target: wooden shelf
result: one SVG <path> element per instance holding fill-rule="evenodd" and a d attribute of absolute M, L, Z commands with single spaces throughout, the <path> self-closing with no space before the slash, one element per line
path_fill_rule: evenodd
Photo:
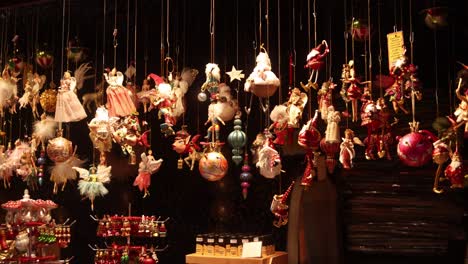
<path fill-rule="evenodd" d="M 218 256 L 208 256 L 193 254 L 186 255 L 186 264 L 287 264 L 288 260 L 287 252 L 276 252 L 271 255 L 266 257 L 256 258 L 252 258 L 230 257 L 226 256 L 222 257 Z"/>

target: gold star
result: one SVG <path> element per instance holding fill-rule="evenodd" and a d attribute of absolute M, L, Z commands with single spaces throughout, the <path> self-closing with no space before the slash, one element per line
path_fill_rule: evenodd
<path fill-rule="evenodd" d="M 226 72 L 226 74 L 230 76 L 230 82 L 234 81 L 232 80 L 237 80 L 241 81 L 245 76 L 242 72 L 242 70 L 236 70 L 235 66 L 232 66 L 232 70 L 230 72 Z"/>

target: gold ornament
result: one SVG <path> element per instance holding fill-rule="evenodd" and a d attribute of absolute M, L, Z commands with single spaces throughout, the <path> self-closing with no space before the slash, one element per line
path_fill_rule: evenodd
<path fill-rule="evenodd" d="M 56 90 L 52 88 L 52 84 L 51 87 L 43 92 L 40 97 L 40 103 L 43 110 L 49 113 L 54 113 L 56 108 L 57 92 Z"/>

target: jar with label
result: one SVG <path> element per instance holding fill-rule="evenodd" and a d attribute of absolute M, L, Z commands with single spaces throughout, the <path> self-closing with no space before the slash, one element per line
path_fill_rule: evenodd
<path fill-rule="evenodd" d="M 246 243 L 251 242 L 249 236 L 243 236 L 242 235 L 241 240 L 238 247 L 238 256 L 242 256 L 243 244 Z"/>
<path fill-rule="evenodd" d="M 214 256 L 214 252 L 215 240 L 214 234 L 208 234 L 206 240 L 206 246 L 204 251 L 204 255 L 210 256 Z"/>
<path fill-rule="evenodd" d="M 196 248 L 195 253 L 199 255 L 203 255 L 204 238 L 202 234 L 198 234 L 196 237 Z"/>
<path fill-rule="evenodd" d="M 265 235 L 263 235 L 259 237 L 259 241 L 263 242 L 262 243 L 261 253 L 262 257 L 265 257 L 269 255 L 268 253 L 269 241 L 268 237 Z"/>
<path fill-rule="evenodd" d="M 217 239 L 217 250 L 215 251 L 215 255 L 218 256 L 226 256 L 226 245 L 225 236 L 223 235 L 219 235 Z"/>
<path fill-rule="evenodd" d="M 238 237 L 236 235 L 232 235 L 234 236 L 231 236 L 229 241 L 230 249 L 231 250 L 227 251 L 227 256 L 236 257 L 240 256 L 238 251 L 239 243 Z"/>

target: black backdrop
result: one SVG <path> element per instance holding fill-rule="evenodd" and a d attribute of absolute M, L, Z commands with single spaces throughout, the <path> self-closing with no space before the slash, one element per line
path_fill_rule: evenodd
<path fill-rule="evenodd" d="M 169 250 L 161 255 L 162 263 L 183 263 L 184 254 L 194 252 L 194 234 L 211 231 L 274 233 L 279 249 L 285 249 L 285 228 L 275 229 L 271 226 L 272 216 L 268 208 L 272 196 L 303 171 L 303 158 L 300 154 L 283 158 L 285 172 L 280 179 L 268 180 L 255 173 L 247 200 L 242 199 L 239 179 L 240 169 L 231 164 L 228 174 L 222 181 L 211 183 L 200 177 L 197 171 L 177 170 L 178 155 L 171 150 L 171 142 L 160 134 L 156 111 L 139 117 L 147 119 L 152 129 L 152 148 L 156 158 L 163 158 L 164 162 L 160 171 L 152 177 L 151 196 L 145 199 L 132 183 L 137 173 L 137 165 L 127 165 L 127 159 L 115 144 L 107 162 L 114 167 L 108 195 L 95 201 L 95 214 L 127 214 L 131 202 L 133 215 L 150 214 L 170 216 L 169 233 Z M 430 97 L 438 91 L 441 115 L 449 114 L 449 88 L 457 70 L 456 60 L 467 62 L 466 47 L 468 37 L 465 19 L 468 12 L 468 5 L 462 1 L 437 2 L 436 5 L 450 5 L 449 27 L 435 33 L 424 25 L 421 10 L 434 5 L 433 1 L 413 1 L 413 23 L 415 35 L 415 63 L 420 66 L 420 77 L 424 83 L 425 95 Z M 104 17 L 103 1 L 85 1 L 71 0 L 67 2 L 64 39 L 79 37 L 82 46 L 90 48 L 87 60 L 94 65 L 98 83 L 104 68 L 113 66 L 112 32 L 114 28 L 115 3 L 117 3 L 116 26 L 118 30 L 117 69 L 125 71 L 127 59 L 127 14 L 130 14 L 129 60 L 134 59 L 134 1 L 120 1 L 107 0 Z M 209 62 L 210 49 L 209 32 L 209 1 L 170 0 L 170 48 L 165 52 L 175 58 L 178 65 L 197 68 L 201 73 L 187 94 L 187 114 L 184 119 L 191 133 L 205 132 L 207 105 L 195 100 L 203 79 L 204 65 Z M 215 60 L 223 72 L 235 64 L 247 74 L 254 66 L 256 52 L 253 48 L 254 41 L 266 43 L 266 19 L 262 19 L 262 40 L 257 32 L 259 18 L 258 1 L 240 0 L 236 1 L 216 1 L 216 39 Z M 20 49 L 27 58 L 32 58 L 33 50 L 46 41 L 55 56 L 54 80 L 57 84 L 62 71 L 60 50 L 62 46 L 62 1 L 43 1 L 35 5 L 33 1 L 24 1 L 25 6 L 13 7 L 23 2 L 1 3 L 1 22 L 8 26 L 8 42 L 16 32 L 20 38 Z M 270 22 L 269 51 L 275 73 L 281 70 L 282 98 L 287 96 L 288 70 L 288 57 L 295 49 L 297 57 L 296 81 L 305 81 L 307 73 L 302 66 L 308 51 L 307 1 L 280 1 L 281 19 L 281 48 L 278 52 L 277 1 L 270 1 Z M 65 256 L 75 255 L 77 263 L 92 263 L 92 253 L 86 245 L 96 243 L 96 224 L 88 217 L 91 213 L 88 201 L 82 201 L 74 183 L 58 194 L 52 195 L 52 186 L 48 181 L 40 190 L 32 194 L 34 198 L 51 198 L 61 206 L 54 213 L 59 222 L 69 217 L 78 221 L 73 229 L 73 240 L 71 246 L 63 252 Z M 161 19 L 161 1 L 138 0 L 137 47 L 137 83 L 144 78 L 145 71 L 160 73 Z M 344 58 L 344 2 L 340 0 L 317 1 L 317 40 L 328 39 L 332 52 L 327 64 L 331 69 L 321 73 L 321 79 L 330 75 L 338 80 Z M 382 65 L 386 74 L 386 33 L 392 32 L 395 22 L 404 32 L 407 46 L 409 37 L 408 1 L 371 1 L 373 64 L 374 76 L 378 71 L 378 49 L 377 6 L 381 3 Z M 77 154 L 89 162 L 92 156 L 92 146 L 88 136 L 86 121 L 66 125 L 66 134 L 78 148 Z M 31 109 L 24 109 L 14 116 L 13 139 L 31 132 Z M 252 112 L 248 121 L 250 142 L 265 123 L 265 118 L 255 100 Z M 347 24 L 353 15 L 358 18 L 367 18 L 367 0 L 347 0 Z M 25 185 L 16 178 L 11 189 L 0 190 L 0 202 L 20 198 Z M 363 72 L 363 44 L 356 42 L 356 66 Z M 79 95 L 94 90 L 94 80 L 89 80 Z M 222 139 L 226 138 L 233 126 L 231 122 L 222 129 Z M 239 100 L 242 107 L 248 102 L 249 96 L 240 91 Z M 436 87 L 434 53 L 438 60 L 438 90 Z M 434 100 L 433 104 L 420 107 L 435 114 Z M 224 146 L 223 152 L 230 161 L 230 149 Z M 270 99 L 273 105 L 280 99 L 277 94 Z M 339 110 L 344 110 L 344 105 L 338 103 Z M 312 105 L 316 108 L 316 99 L 312 98 Z M 427 127 L 433 120 L 424 120 Z M 364 135 L 364 128 L 358 132 Z M 267 4 L 263 1 L 263 10 Z M 51 72 L 45 72 L 50 78 Z"/>

